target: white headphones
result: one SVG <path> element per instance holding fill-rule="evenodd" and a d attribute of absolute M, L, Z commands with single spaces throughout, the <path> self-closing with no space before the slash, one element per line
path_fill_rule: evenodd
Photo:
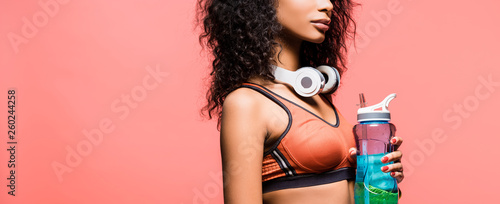
<path fill-rule="evenodd" d="M 340 81 L 340 76 L 338 71 L 336 68 L 325 65 L 318 66 L 317 68 L 309 67 L 302 67 L 295 71 L 292 71 L 273 65 L 272 66 L 274 70 L 273 74 L 276 80 L 282 83 L 288 84 L 293 87 L 296 92 L 300 95 L 304 97 L 311 97 L 319 93 L 329 94 L 334 92 L 339 85 Z"/>

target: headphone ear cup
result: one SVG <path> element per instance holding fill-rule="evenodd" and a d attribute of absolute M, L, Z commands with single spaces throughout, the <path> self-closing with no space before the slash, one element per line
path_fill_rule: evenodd
<path fill-rule="evenodd" d="M 337 89 L 340 83 L 340 75 L 337 69 L 336 68 L 325 65 L 322 65 L 315 68 L 319 71 L 325 76 L 326 80 L 325 85 L 321 93 L 325 94 L 329 94 L 334 93 Z"/>
<path fill-rule="evenodd" d="M 296 72 L 296 77 L 297 75 L 295 82 L 293 86 L 296 92 L 300 95 L 304 97 L 310 97 L 315 95 L 319 93 L 323 90 L 325 83 L 325 79 L 321 72 L 311 67 L 301 67 L 303 68 L 299 68 Z"/>

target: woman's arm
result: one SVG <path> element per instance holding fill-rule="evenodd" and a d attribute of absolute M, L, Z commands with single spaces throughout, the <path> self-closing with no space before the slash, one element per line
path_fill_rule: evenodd
<path fill-rule="evenodd" d="M 265 124 L 265 120 L 262 116 L 262 111 L 254 91 L 246 89 L 237 89 L 227 96 L 223 105 L 221 124 L 221 151 L 224 179 L 224 198 L 225 204 L 253 204 L 262 203 L 262 165 L 264 146 L 264 142 L 267 132 Z"/>

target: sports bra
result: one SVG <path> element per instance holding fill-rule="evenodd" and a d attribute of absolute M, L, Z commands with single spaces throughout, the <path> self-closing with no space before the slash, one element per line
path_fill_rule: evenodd
<path fill-rule="evenodd" d="M 262 187 L 263 193 L 284 189 L 312 186 L 336 182 L 342 180 L 355 180 L 355 175 L 356 161 L 349 154 L 349 148 L 355 147 L 355 140 L 352 131 L 352 125 L 348 123 L 344 117 L 338 112 L 332 103 L 328 98 L 321 94 L 320 95 L 328 101 L 334 111 L 337 120 L 336 124 L 331 124 L 320 117 L 301 106 L 285 98 L 258 84 L 246 82 L 240 86 L 255 90 L 262 94 L 276 103 L 285 110 L 288 116 L 288 124 L 286 129 L 280 136 L 276 142 L 268 150 L 264 152 L 262 167 Z"/>

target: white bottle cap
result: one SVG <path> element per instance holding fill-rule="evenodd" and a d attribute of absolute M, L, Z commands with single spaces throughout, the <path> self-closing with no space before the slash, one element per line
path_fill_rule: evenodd
<path fill-rule="evenodd" d="M 357 118 L 358 122 L 375 121 L 388 121 L 392 118 L 390 118 L 390 113 L 388 109 L 388 104 L 389 106 L 390 101 L 396 97 L 396 93 L 391 93 L 393 94 L 388 95 L 383 101 L 375 105 L 367 107 L 360 108 L 358 109 Z"/>

